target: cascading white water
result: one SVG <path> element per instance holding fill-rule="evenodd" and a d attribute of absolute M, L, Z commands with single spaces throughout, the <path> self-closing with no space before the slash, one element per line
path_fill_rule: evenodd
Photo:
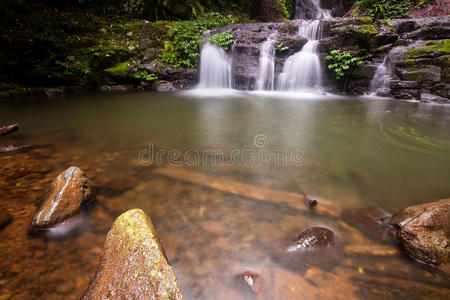
<path fill-rule="evenodd" d="M 299 35 L 307 38 L 314 41 L 319 40 L 322 36 L 322 27 L 320 21 L 321 20 L 304 20 L 306 21 L 302 21 L 299 27 Z"/>
<path fill-rule="evenodd" d="M 317 53 L 318 39 L 321 37 L 320 20 L 314 20 L 312 21 L 303 21 L 300 25 L 299 30 L 299 34 L 310 39 L 303 47 L 301 51 L 289 57 L 286 61 L 283 70 L 278 79 L 278 90 L 296 90 L 303 89 L 320 88 L 321 82 L 321 71 L 320 60 Z"/>
<path fill-rule="evenodd" d="M 296 10 L 295 17 L 299 19 L 319 19 L 330 18 L 332 17 L 331 10 L 322 9 L 320 4 L 320 0 L 297 0 L 296 3 Z"/>
<path fill-rule="evenodd" d="M 316 18 L 314 19 L 319 19 L 330 18 L 332 17 L 331 12 L 331 10 L 326 10 L 321 8 L 320 1 L 321 0 L 311 0 L 313 4 L 314 4 L 317 9 L 318 13 L 316 14 Z"/>
<path fill-rule="evenodd" d="M 272 33 L 268 38 L 262 45 L 261 49 L 259 65 L 258 74 L 256 81 L 256 90 L 274 90 L 275 66 L 275 45 L 276 41 L 277 33 Z"/>
<path fill-rule="evenodd" d="M 373 78 L 370 85 L 370 90 L 369 94 L 373 96 L 389 96 L 390 92 L 391 80 L 391 70 L 389 60 L 387 56 L 383 59 L 383 63 L 379 65 Z"/>
<path fill-rule="evenodd" d="M 203 47 L 201 51 L 200 62 L 200 82 L 197 88 L 216 89 L 227 89 L 231 88 L 232 82 L 231 62 L 224 50 L 210 43 L 206 43 Z"/>

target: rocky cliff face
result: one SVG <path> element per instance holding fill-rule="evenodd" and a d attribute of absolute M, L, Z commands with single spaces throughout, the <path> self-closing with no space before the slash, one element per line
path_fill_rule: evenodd
<path fill-rule="evenodd" d="M 371 82 L 378 68 L 386 58 L 386 63 L 391 74 L 390 93 L 385 95 L 400 99 L 413 99 L 423 101 L 445 102 L 450 101 L 450 73 L 449 69 L 450 41 L 450 21 L 448 17 L 434 17 L 421 19 L 407 19 L 374 22 L 369 18 L 334 18 L 321 21 L 324 38 L 319 42 L 319 50 L 324 74 L 323 87 L 328 92 L 361 95 L 369 93 Z M 259 63 L 261 46 L 271 34 L 276 34 L 277 44 L 275 56 L 275 79 L 280 73 L 287 58 L 302 49 L 307 39 L 299 34 L 299 25 L 301 21 L 296 20 L 283 23 L 256 23 L 234 24 L 212 30 L 209 35 L 228 31 L 233 35 L 235 43 L 228 52 L 233 58 L 233 87 L 242 90 L 254 90 Z M 198 81 L 198 70 L 190 69 L 177 69 L 151 62 L 153 47 L 145 47 L 145 43 L 141 43 L 144 53 L 150 53 L 137 61 L 141 64 L 135 66 L 136 70 L 147 70 L 154 73 L 161 79 L 169 82 L 169 90 L 180 88 L 192 88 Z M 348 77 L 347 90 L 343 91 L 343 82 L 336 80 L 333 72 L 329 71 L 326 65 L 325 57 L 332 49 L 339 49 L 351 52 L 355 56 L 360 56 L 364 63 Z"/>

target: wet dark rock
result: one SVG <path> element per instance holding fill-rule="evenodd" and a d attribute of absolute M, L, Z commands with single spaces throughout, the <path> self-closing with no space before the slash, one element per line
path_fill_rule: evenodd
<path fill-rule="evenodd" d="M 19 130 L 19 124 L 11 124 L 13 125 L 9 125 L 0 127 L 0 136 L 4 136 L 10 134 Z"/>
<path fill-rule="evenodd" d="M 155 84 L 155 88 L 157 92 L 171 92 L 178 91 L 178 89 L 174 87 L 174 86 L 171 82 L 165 81 L 160 81 Z"/>
<path fill-rule="evenodd" d="M 107 236 L 102 256 L 95 275 L 91 281 L 82 299 L 183 299 L 175 274 L 167 259 L 164 249 L 157 236 L 152 223 L 148 216 L 141 209 L 129 210 L 117 218 Z"/>
<path fill-rule="evenodd" d="M 135 90 L 134 86 L 132 85 L 118 85 L 108 86 L 104 85 L 100 87 L 99 90 L 103 92 L 122 93 L 131 92 Z"/>
<path fill-rule="evenodd" d="M 302 268 L 305 264 L 320 265 L 329 267 L 336 263 L 339 256 L 335 235 L 331 230 L 321 227 L 311 227 L 306 229 L 292 239 L 281 243 L 282 248 L 275 258 L 279 263 L 289 268 Z"/>
<path fill-rule="evenodd" d="M 334 233 L 330 230 L 326 228 L 318 227 L 311 227 L 301 232 L 295 239 L 294 243 L 288 247 L 287 252 L 291 253 L 314 250 L 315 249 L 326 248 L 334 245 L 335 240 L 334 239 Z"/>
<path fill-rule="evenodd" d="M 308 198 L 306 198 L 306 201 L 309 207 L 312 208 L 316 207 L 318 205 L 318 201 L 314 199 Z"/>
<path fill-rule="evenodd" d="M 52 97 L 59 96 L 63 94 L 64 94 L 64 90 L 55 88 L 49 88 L 48 90 L 47 88 L 45 92 L 48 97 Z"/>
<path fill-rule="evenodd" d="M 368 207 L 358 208 L 354 209 L 350 209 L 343 212 L 343 219 L 354 227 L 363 232 L 365 236 L 371 239 L 378 241 L 384 241 L 387 229 L 387 223 L 391 216 L 386 212 L 375 206 L 370 206 Z"/>
<path fill-rule="evenodd" d="M 137 72 L 146 71 L 150 73 L 154 73 L 158 78 L 160 80 L 166 80 L 171 82 L 173 81 L 187 79 L 194 81 L 196 81 L 198 76 L 196 69 L 185 68 L 181 67 L 176 67 L 166 64 L 159 62 L 155 61 L 147 64 L 138 65 L 136 68 Z"/>
<path fill-rule="evenodd" d="M 12 219 L 12 217 L 9 213 L 9 212 L 4 209 L 3 209 L 1 210 L 0 211 L 0 229 L 2 229 L 10 223 L 11 223 Z"/>
<path fill-rule="evenodd" d="M 443 269 L 449 270 L 450 256 L 450 199 L 446 199 L 435 202 L 419 205 L 409 207 L 393 215 L 389 222 L 392 225 L 396 226 L 398 229 L 396 236 L 405 252 L 410 256 L 417 260 L 437 266 Z"/>
<path fill-rule="evenodd" d="M 26 145 L 19 146 L 15 146 L 9 145 L 11 146 L 0 146 L 0 153 L 12 153 L 22 151 L 30 150 L 31 148 L 30 146 Z"/>
<path fill-rule="evenodd" d="M 440 102 L 445 103 L 450 101 L 450 99 L 448 98 L 441 97 L 441 96 L 429 93 L 421 93 L 421 95 L 420 96 L 422 101 L 427 102 Z"/>
<path fill-rule="evenodd" d="M 241 286 L 247 287 L 247 289 L 243 291 L 245 292 L 250 292 L 250 296 L 262 296 L 263 294 L 263 281 L 260 275 L 256 273 L 248 271 L 242 273 L 238 276 L 240 280 Z"/>
<path fill-rule="evenodd" d="M 51 184 L 49 192 L 46 199 L 32 221 L 32 229 L 42 229 L 49 228 L 66 220 L 71 217 L 76 215 L 81 211 L 82 207 L 94 198 L 95 194 L 95 190 L 94 186 L 85 173 L 77 167 L 70 167 L 55 178 Z"/>

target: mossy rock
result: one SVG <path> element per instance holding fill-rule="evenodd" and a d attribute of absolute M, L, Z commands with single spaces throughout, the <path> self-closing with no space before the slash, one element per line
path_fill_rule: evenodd
<path fill-rule="evenodd" d="M 429 41 L 420 45 L 417 47 L 409 49 L 405 56 L 405 59 L 415 59 L 420 58 L 433 57 L 445 55 L 450 55 L 450 40 L 443 40 L 441 41 Z"/>
<path fill-rule="evenodd" d="M 408 81 L 421 82 L 422 80 L 422 73 L 418 71 L 414 71 L 412 72 L 399 72 L 398 75 L 402 80 Z"/>
<path fill-rule="evenodd" d="M 103 70 L 111 76 L 114 77 L 122 78 L 120 77 L 127 77 L 129 73 L 129 67 L 131 66 L 132 62 L 133 61 L 127 61 L 118 64 L 113 67 Z"/>
<path fill-rule="evenodd" d="M 95 275 L 92 279 L 87 290 L 82 298 L 83 300 L 94 299 L 168 299 L 179 300 L 183 299 L 176 276 L 169 262 L 163 247 L 157 236 L 155 229 L 149 217 L 141 209 L 134 209 L 124 213 L 117 218 L 107 236 L 102 256 Z"/>

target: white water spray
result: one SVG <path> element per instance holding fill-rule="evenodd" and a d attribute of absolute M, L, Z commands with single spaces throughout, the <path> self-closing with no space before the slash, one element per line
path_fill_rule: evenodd
<path fill-rule="evenodd" d="M 231 63 L 229 58 L 224 50 L 210 43 L 206 43 L 203 47 L 201 51 L 200 62 L 200 82 L 197 88 L 208 89 L 227 89 L 231 88 L 232 83 L 231 68 Z"/>
<path fill-rule="evenodd" d="M 389 96 L 391 89 L 391 70 L 389 60 L 386 55 L 383 61 L 383 63 L 379 65 L 373 78 L 370 84 L 370 90 L 369 94 L 372 96 Z"/>
<path fill-rule="evenodd" d="M 279 75 L 278 82 L 278 90 L 298 90 L 305 89 L 320 88 L 321 84 L 321 71 L 320 60 L 317 52 L 318 40 L 321 36 L 320 20 L 314 20 L 312 21 L 302 21 L 299 27 L 299 34 L 308 38 L 309 40 L 303 47 L 301 51 L 291 56 L 287 59 L 283 68 L 283 72 Z"/>
<path fill-rule="evenodd" d="M 268 38 L 262 45 L 261 49 L 259 66 L 257 79 L 256 80 L 256 90 L 274 90 L 275 66 L 275 45 L 276 41 L 277 33 L 272 33 Z"/>
<path fill-rule="evenodd" d="M 296 10 L 295 17 L 298 19 L 319 19 L 330 18 L 332 17 L 331 10 L 322 9 L 320 4 L 320 0 L 297 0 L 296 3 Z"/>

